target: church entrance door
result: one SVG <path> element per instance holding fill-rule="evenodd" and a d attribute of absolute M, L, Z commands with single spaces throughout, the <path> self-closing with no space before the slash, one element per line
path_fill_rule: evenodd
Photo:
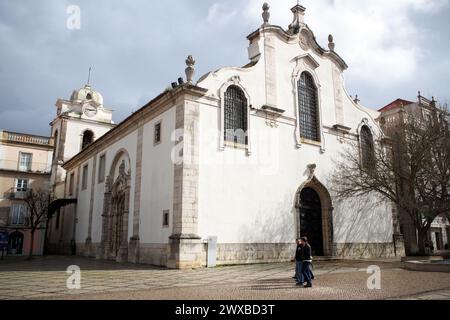
<path fill-rule="evenodd" d="M 300 203 L 300 233 L 302 237 L 306 236 L 312 248 L 313 255 L 318 256 L 324 256 L 323 228 L 322 213 L 322 207 L 320 197 L 314 189 L 310 188 L 305 188 L 301 191 L 300 198 L 301 202 Z"/>
<path fill-rule="evenodd" d="M 124 194 L 120 194 L 115 196 L 113 200 L 113 214 L 112 218 L 111 231 L 110 252 L 114 260 L 118 256 L 121 243 L 122 243 L 123 230 L 123 226 L 125 202 L 125 198 Z"/>

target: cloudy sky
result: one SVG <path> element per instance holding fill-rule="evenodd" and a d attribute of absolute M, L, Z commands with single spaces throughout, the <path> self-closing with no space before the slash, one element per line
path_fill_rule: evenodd
<path fill-rule="evenodd" d="M 180 76 L 184 75 L 184 60 L 189 53 L 195 56 L 197 63 L 197 78 L 208 71 L 224 66 L 241 66 L 247 63 L 247 36 L 262 24 L 261 9 L 264 0 L 171 0 L 159 1 L 137 0 L 130 1 L 110 0 L 0 0 L 0 129 L 47 135 L 50 131 L 48 124 L 54 118 L 56 98 L 69 98 L 72 91 L 86 84 L 89 66 L 93 67 L 92 81 L 94 88 L 103 94 L 106 106 L 115 109 L 114 120 L 118 122 L 162 91 Z M 358 94 L 364 105 L 376 109 L 397 98 L 416 99 L 418 89 L 425 95 L 446 102 L 450 101 L 450 0 L 301 0 L 301 4 L 307 8 L 306 21 L 315 33 L 319 43 L 326 47 L 328 33 L 335 36 L 336 50 L 347 62 L 349 69 L 345 75 L 349 94 Z M 286 27 L 292 20 L 291 8 L 296 0 L 278 0 L 271 3 L 271 23 Z M 67 11 L 70 5 L 78 5 L 81 11 L 80 30 L 67 28 L 67 20 L 72 16 Z"/>

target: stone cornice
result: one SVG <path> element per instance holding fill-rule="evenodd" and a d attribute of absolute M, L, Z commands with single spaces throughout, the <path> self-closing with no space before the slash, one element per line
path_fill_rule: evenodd
<path fill-rule="evenodd" d="M 69 160 L 64 163 L 62 167 L 66 170 L 70 170 L 99 152 L 100 149 L 111 142 L 123 136 L 132 131 L 136 130 L 150 119 L 154 117 L 156 113 L 165 107 L 172 107 L 176 105 L 177 100 L 181 97 L 188 95 L 196 97 L 202 97 L 207 93 L 207 89 L 188 84 L 184 84 L 171 90 L 166 90 L 137 111 L 132 114 L 127 118 L 89 146 Z"/>
<path fill-rule="evenodd" d="M 89 123 L 96 124 L 101 124 L 101 125 L 114 127 L 118 125 L 109 122 L 105 122 L 87 119 L 84 119 L 80 117 L 77 117 L 66 114 L 62 114 L 59 116 L 50 123 L 50 126 L 53 126 L 58 120 L 63 119 L 68 120 L 72 120 Z"/>

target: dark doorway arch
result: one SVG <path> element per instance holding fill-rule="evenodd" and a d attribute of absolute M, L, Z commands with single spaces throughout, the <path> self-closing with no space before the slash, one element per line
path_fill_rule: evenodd
<path fill-rule="evenodd" d="M 16 231 L 9 235 L 8 249 L 9 253 L 15 255 L 13 254 L 21 255 L 23 252 L 23 247 L 24 237 L 23 233 Z"/>
<path fill-rule="evenodd" d="M 300 194 L 300 233 L 302 237 L 306 236 L 312 248 L 313 255 L 320 256 L 324 256 L 323 226 L 322 213 L 322 207 L 320 197 L 314 189 L 307 187 L 302 190 Z"/>
<path fill-rule="evenodd" d="M 297 236 L 307 236 L 311 241 L 311 245 L 314 252 L 314 255 L 332 257 L 335 253 L 333 222 L 333 209 L 332 200 L 330 194 L 324 185 L 313 175 L 310 179 L 303 183 L 297 191 L 296 196 L 296 201 L 295 206 L 297 210 L 296 218 L 297 228 Z"/>

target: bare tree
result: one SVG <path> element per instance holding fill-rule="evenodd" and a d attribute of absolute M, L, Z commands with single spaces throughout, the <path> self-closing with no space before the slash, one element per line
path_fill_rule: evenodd
<path fill-rule="evenodd" d="M 400 113 L 399 120 L 395 125 L 384 126 L 385 137 L 378 137 L 372 147 L 362 151 L 358 142 L 351 143 L 336 162 L 336 166 L 331 178 L 332 188 L 338 198 L 347 199 L 376 193 L 386 200 L 392 201 L 398 208 L 401 221 L 407 219 L 412 222 L 417 232 L 417 238 L 404 240 L 415 241 L 419 252 L 409 252 L 415 254 L 425 255 L 428 235 L 432 222 L 439 216 L 449 215 L 450 209 L 450 199 L 449 195 L 450 181 L 450 135 L 448 122 L 449 114 L 447 108 L 434 106 L 427 109 L 426 115 L 416 110 L 404 110 Z M 364 156 L 363 152 L 370 152 L 370 156 Z"/>
<path fill-rule="evenodd" d="M 36 231 L 45 229 L 45 221 L 47 217 L 50 200 L 50 196 L 48 192 L 43 190 L 32 190 L 32 189 L 28 191 L 26 196 L 24 200 L 27 205 L 29 213 L 28 220 L 28 227 L 30 231 L 31 237 L 29 251 L 28 259 L 32 259 L 33 255 L 34 239 Z"/>

